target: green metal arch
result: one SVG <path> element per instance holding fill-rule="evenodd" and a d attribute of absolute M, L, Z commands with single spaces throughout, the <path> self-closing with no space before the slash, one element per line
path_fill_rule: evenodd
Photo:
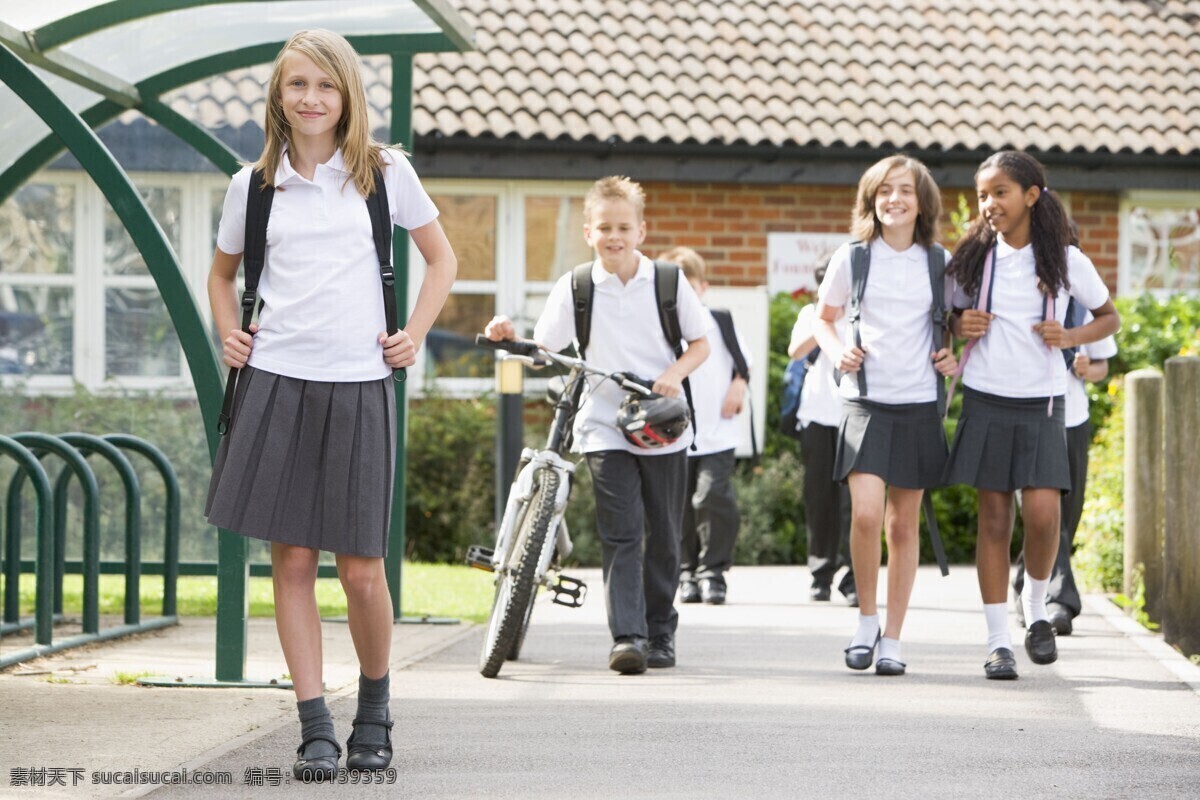
<path fill-rule="evenodd" d="M 156 97 L 144 97 L 140 110 L 144 115 L 158 123 L 208 159 L 219 170 L 231 176 L 239 170 L 241 159 L 239 155 L 202 127 L 180 114 Z"/>
<path fill-rule="evenodd" d="M 205 419 L 216 419 L 223 397 L 222 376 L 205 324 L 174 254 L 164 234 L 127 176 L 97 136 L 25 63 L 6 47 L 0 45 L 0 68 L 6 76 L 6 83 L 30 108 L 34 110 L 77 158 L 115 211 L 137 247 L 154 279 L 182 345 Z M 219 438 L 212 426 L 205 426 L 210 452 L 214 459 Z"/>

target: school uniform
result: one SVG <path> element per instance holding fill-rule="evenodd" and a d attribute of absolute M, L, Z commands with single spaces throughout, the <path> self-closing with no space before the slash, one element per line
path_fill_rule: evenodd
<path fill-rule="evenodd" d="M 735 374 L 733 357 L 719 332 L 711 311 L 704 309 L 708 320 L 710 355 L 689 376 L 695 411 L 696 450 L 688 450 L 687 500 L 684 507 L 681 547 L 680 582 L 709 580 L 724 584 L 723 574 L 732 566 L 734 549 L 740 523 L 740 516 L 733 481 L 733 473 L 736 465 L 735 450 L 740 441 L 743 423 L 741 413 L 727 419 L 720 414 L 723 401 Z M 748 350 L 738 336 L 738 344 L 750 367 Z"/>
<path fill-rule="evenodd" d="M 1071 484 L 1065 426 L 1065 395 L 1067 388 L 1067 370 L 1060 349 L 1047 347 L 1032 327 L 1045 317 L 1045 298 L 1038 288 L 1032 245 L 1017 250 L 1000 241 L 997 246 L 991 302 L 992 319 L 987 333 L 977 342 L 963 372 L 964 396 L 963 408 L 946 468 L 946 483 L 963 483 L 988 491 L 1011 492 L 1025 488 L 1055 488 L 1069 492 Z M 1060 322 L 1064 322 L 1070 297 L 1092 310 L 1108 301 L 1108 290 L 1091 261 L 1075 247 L 1068 248 L 1068 289 L 1063 288 L 1051 302 L 1051 313 Z M 972 299 L 956 284 L 953 301 L 956 308 L 973 307 Z"/>
<path fill-rule="evenodd" d="M 609 626 L 614 639 L 625 636 L 651 637 L 675 632 L 678 619 L 674 598 L 679 577 L 679 547 L 687 477 L 687 449 L 693 440 L 690 430 L 673 444 L 649 451 L 629 443 L 616 425 L 617 412 L 626 392 L 612 381 L 589 377 L 590 390 L 574 421 L 574 449 L 585 454 L 592 477 L 596 503 L 597 533 L 602 545 L 604 583 Z M 603 268 L 597 258 L 591 270 L 594 287 L 590 339 L 585 358 L 601 370 L 628 372 L 654 380 L 676 361 L 672 346 L 665 340 L 659 320 L 652 261 L 639 253 L 638 271 L 626 284 Z M 553 352 L 564 349 L 576 339 L 570 272 L 556 281 L 534 330 L 534 340 Z M 679 280 L 676 300 L 681 333 L 687 342 L 706 335 L 712 320 L 686 280 Z"/>
<path fill-rule="evenodd" d="M 294 171 L 286 149 L 275 174 L 275 191 L 267 232 L 265 263 L 258 290 L 263 304 L 251 354 L 238 382 L 230 430 L 219 446 L 204 513 L 211 524 L 255 538 L 352 555 L 379 557 L 386 555 L 395 457 L 396 420 L 391 368 L 385 363 L 378 337 L 385 329 L 383 290 L 367 206 L 350 179 L 340 150 L 317 168 L 311 181 Z M 408 161 L 399 151 L 385 150 L 383 175 L 393 224 L 412 230 L 433 221 L 439 215 Z M 245 167 L 231 179 L 216 240 L 219 250 L 232 254 L 243 252 L 248 191 L 253 168 Z"/>
<path fill-rule="evenodd" d="M 909 489 L 926 489 L 939 486 L 947 452 L 945 435 L 937 408 L 937 374 L 931 358 L 933 336 L 931 311 L 933 300 L 929 277 L 927 249 L 917 243 L 899 253 L 879 237 L 870 242 L 870 267 L 860 309 L 860 334 L 865 357 L 862 367 L 867 377 L 868 397 L 860 397 L 857 373 L 842 374 L 838 390 L 843 404 L 834 463 L 834 479 L 844 482 L 852 470 L 877 475 L 891 486 Z M 832 258 L 817 296 L 829 306 L 849 308 L 851 294 L 850 244 L 840 247 Z M 851 344 L 849 331 L 842 342 Z"/>
<path fill-rule="evenodd" d="M 1075 535 L 1082 514 L 1087 477 L 1088 455 L 1092 430 L 1089 420 L 1089 401 L 1086 389 L 1087 382 L 1068 369 L 1065 402 L 1065 419 L 1070 481 L 1070 491 L 1062 495 L 1060 502 L 1060 544 L 1047 589 L 1046 603 L 1062 605 L 1074 617 L 1081 613 L 1082 603 L 1070 563 Z M 1114 337 L 1109 336 L 1094 343 L 1081 346 L 1076 350 L 1094 360 L 1109 359 L 1118 354 Z M 1024 551 L 1019 555 L 1013 586 L 1018 598 L 1024 588 Z M 1084 320 L 1084 325 L 1094 318 L 1089 311 Z"/>
<path fill-rule="evenodd" d="M 806 517 L 808 562 L 814 588 L 830 588 L 836 572 L 844 565 L 849 568 L 837 587 L 844 594 L 853 593 L 856 587 L 849 555 L 850 501 L 848 486 L 833 477 L 834 465 L 842 407 L 835 366 L 823 350 L 809 367 L 801 392 L 798 417 L 801 428 L 800 444 L 804 467 L 802 491 Z M 812 337 L 816 316 L 816 304 L 808 304 L 800 310 L 792 332 L 789 352 L 799 343 Z M 844 313 L 833 324 L 839 340 L 845 341 L 850 332 Z"/>

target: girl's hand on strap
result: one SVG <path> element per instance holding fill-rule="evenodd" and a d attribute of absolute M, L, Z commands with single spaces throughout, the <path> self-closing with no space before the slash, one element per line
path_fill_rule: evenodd
<path fill-rule="evenodd" d="M 975 309 L 966 309 L 961 312 L 960 317 L 959 335 L 964 338 L 973 339 L 978 339 L 986 334 L 994 315 L 988 312 Z"/>
<path fill-rule="evenodd" d="M 1081 352 L 1077 352 L 1073 364 L 1073 371 L 1076 376 L 1082 379 L 1086 379 L 1086 376 L 1091 363 L 1090 358 L 1085 354 Z"/>
<path fill-rule="evenodd" d="M 251 334 L 247 334 L 240 329 L 233 329 L 223 342 L 223 360 L 226 365 L 234 369 L 240 369 L 245 366 L 253 345 L 252 335 L 258 331 L 259 327 L 257 323 L 250 323 Z"/>
<path fill-rule="evenodd" d="M 931 358 L 938 373 L 943 376 L 949 376 L 955 373 L 957 369 L 957 361 L 952 349 L 948 348 L 944 348 L 931 354 Z"/>
<path fill-rule="evenodd" d="M 844 348 L 837 363 L 837 369 L 843 373 L 855 373 L 861 369 L 865 356 L 864 351 L 855 345 L 851 347 Z"/>
<path fill-rule="evenodd" d="M 516 338 L 516 333 L 514 323 L 506 316 L 500 315 L 494 317 L 487 325 L 484 330 L 484 334 L 489 340 L 496 341 L 512 340 Z"/>
<path fill-rule="evenodd" d="M 383 346 L 383 357 L 385 362 L 390 368 L 395 369 L 411 366 L 415 363 L 416 353 L 416 345 L 404 330 L 400 330 L 390 336 L 385 333 L 379 333 L 378 342 Z"/>
<path fill-rule="evenodd" d="M 1070 330 L 1063 327 L 1061 323 L 1056 320 L 1046 320 L 1033 325 L 1033 330 L 1040 335 L 1047 346 L 1062 349 L 1066 349 L 1074 346 Z"/>

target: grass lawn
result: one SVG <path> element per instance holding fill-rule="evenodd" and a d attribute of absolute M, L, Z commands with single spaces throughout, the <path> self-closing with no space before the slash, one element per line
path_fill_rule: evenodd
<path fill-rule="evenodd" d="M 474 622 L 485 622 L 490 611 L 493 594 L 492 576 L 466 566 L 405 562 L 402 575 L 402 612 L 407 616 L 432 616 L 451 617 Z M 217 580 L 215 576 L 181 576 L 177 584 L 178 612 L 183 616 L 214 616 L 216 612 Z M 347 611 L 345 597 L 338 579 L 318 579 L 316 593 L 321 614 L 326 617 L 344 616 Z M 100 614 L 123 614 L 124 578 L 119 575 L 102 575 L 100 579 Z M 274 613 L 273 592 L 270 578 L 251 577 L 249 585 L 250 616 L 271 617 Z M 162 576 L 142 576 L 140 583 L 141 611 L 144 616 L 155 616 L 161 613 L 163 582 Z M 75 615 L 82 613 L 82 575 L 65 575 L 64 580 L 64 614 Z M 34 606 L 34 575 L 24 574 L 20 582 L 20 608 L 23 615 L 32 615 Z"/>

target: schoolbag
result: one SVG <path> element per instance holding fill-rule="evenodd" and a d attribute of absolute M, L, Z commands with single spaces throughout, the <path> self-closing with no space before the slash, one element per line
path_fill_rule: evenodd
<path fill-rule="evenodd" d="M 654 286 L 659 319 L 663 334 L 678 360 L 683 354 L 683 337 L 678 316 L 677 295 L 679 280 L 682 270 L 677 265 L 657 260 L 653 262 L 655 271 Z M 592 279 L 593 262 L 589 261 L 572 268 L 571 283 L 575 324 L 575 343 L 579 358 L 586 358 L 586 350 L 590 342 L 591 319 L 594 296 L 594 283 Z M 682 383 L 689 410 L 689 415 L 693 433 L 692 450 L 698 449 L 695 442 L 695 412 L 690 382 L 686 377 Z"/>
<path fill-rule="evenodd" d="M 933 244 L 928 249 L 927 264 L 932 296 L 931 316 L 934 353 L 943 348 L 946 328 L 944 275 L 947 251 L 939 245 Z M 851 263 L 851 293 L 848 317 L 855 346 L 862 347 L 860 327 L 862 298 L 865 292 L 870 263 L 869 243 L 858 241 L 851 243 L 850 257 Z M 931 491 L 927 490 L 923 494 L 922 503 L 932 544 L 942 576 L 948 575 L 948 564 L 938 529 Z M 937 393 L 937 408 L 940 419 L 944 417 L 947 403 L 944 377 L 935 370 Z M 867 399 L 867 380 L 864 368 L 860 367 L 857 377 L 860 398 Z"/>
<path fill-rule="evenodd" d="M 800 424 L 800 409 L 803 386 L 807 376 L 820 356 L 820 347 L 815 347 L 804 358 L 791 360 L 784 373 L 779 430 L 785 435 L 798 440 L 802 438 Z"/>
<path fill-rule="evenodd" d="M 1082 326 L 1086 318 L 1087 310 L 1083 304 L 1076 301 L 1074 297 L 1070 297 L 1068 304 L 1063 328 L 1073 328 Z M 1061 352 L 1069 375 L 1072 371 L 1078 347 L 1062 348 Z"/>
<path fill-rule="evenodd" d="M 265 264 L 265 252 L 268 226 L 275 190 L 274 186 L 264 186 L 264 172 L 256 168 L 251 176 L 248 190 L 243 259 L 245 276 L 245 288 L 241 296 L 242 319 L 242 331 L 248 334 L 256 306 L 261 312 L 262 303 L 257 294 L 258 287 Z M 370 218 L 377 256 L 379 261 L 384 304 L 386 329 L 389 336 L 398 331 L 394 270 L 391 263 L 392 249 L 392 226 L 390 218 L 387 192 L 382 172 L 376 168 L 374 172 L 374 190 L 365 200 Z M 217 423 L 218 435 L 224 435 L 229 431 L 236 386 L 241 370 L 231 368 L 227 380 L 225 395 Z M 395 380 L 404 381 L 407 374 L 404 367 L 394 372 Z"/>
<path fill-rule="evenodd" d="M 731 311 L 727 309 L 709 309 L 716 322 L 724 344 L 734 363 L 734 375 L 741 378 L 749 385 L 750 375 L 749 365 L 740 346 L 734 325 Z M 752 460 L 757 464 L 758 450 L 754 421 L 753 403 L 749 407 L 749 415 L 752 455 Z"/>

